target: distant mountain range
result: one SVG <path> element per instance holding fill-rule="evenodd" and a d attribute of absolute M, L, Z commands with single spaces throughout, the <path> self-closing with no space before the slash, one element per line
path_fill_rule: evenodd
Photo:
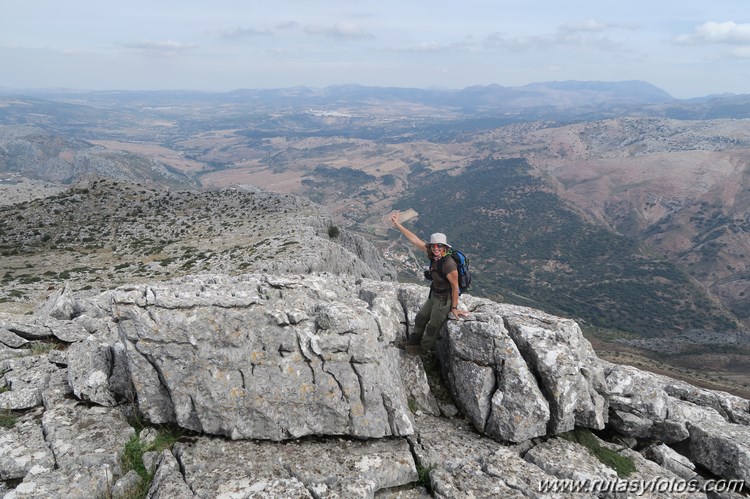
<path fill-rule="evenodd" d="M 744 118 L 750 116 L 750 95 L 722 95 L 690 100 L 676 100 L 659 88 L 644 82 L 566 82 L 535 83 L 521 87 L 479 86 L 457 90 L 365 87 L 356 85 L 224 92 L 90 92 L 52 91 L 0 96 L 0 176 L 69 184 L 89 174 L 177 189 L 214 189 L 243 183 L 305 196 L 328 207 L 341 222 L 379 240 L 383 214 L 398 205 L 422 213 L 439 209 L 429 204 L 425 186 L 442 182 L 440 201 L 450 198 L 451 184 L 473 182 L 469 166 L 483 163 L 493 184 L 482 196 L 470 196 L 477 191 L 465 185 L 464 211 L 478 213 L 466 238 L 484 254 L 478 262 L 491 260 L 497 245 L 484 249 L 480 219 L 491 225 L 489 233 L 501 235 L 507 260 L 494 273 L 496 281 L 482 285 L 484 293 L 519 297 L 519 301 L 586 318 L 591 323 L 654 336 L 677 329 L 733 330 L 750 323 L 750 307 L 745 306 L 745 295 L 750 292 L 750 239 L 745 238 L 748 176 L 744 173 L 750 142 Z M 541 224 L 556 217 L 574 220 L 575 238 L 552 227 L 540 231 Z M 601 273 L 589 275 L 588 244 L 601 250 Z M 499 175 L 498 165 L 524 164 L 523 174 Z M 642 324 L 629 318 L 647 301 L 651 307 Z M 507 198 L 494 199 L 512 179 L 517 185 Z M 613 288 L 616 274 L 644 277 L 621 281 Z M 610 289 L 595 291 L 597 281 L 611 282 Z M 537 212 L 541 205 L 535 196 L 543 196 L 547 211 Z M 578 285 L 579 295 L 559 292 Z M 462 231 L 449 225 L 444 230 L 460 236 Z M 508 213 L 524 214 L 516 222 Z M 419 223 L 435 219 L 423 214 Z M 531 213 L 538 222 L 528 225 Z"/>
<path fill-rule="evenodd" d="M 234 105 L 238 111 L 250 109 L 324 107 L 346 107 L 362 110 L 384 103 L 396 105 L 409 103 L 399 110 L 423 111 L 414 109 L 415 105 L 447 110 L 457 114 L 484 115 L 511 114 L 522 120 L 548 118 L 565 119 L 606 117 L 647 113 L 651 115 L 683 119 L 730 118 L 747 117 L 750 113 L 750 94 L 723 94 L 685 100 L 675 99 L 662 89 L 642 81 L 601 82 L 596 81 L 555 81 L 536 83 L 515 87 L 497 85 L 475 86 L 462 89 L 377 87 L 357 85 L 338 85 L 321 88 L 298 87 L 277 89 L 243 89 L 227 92 L 171 91 L 111 91 L 83 92 L 71 90 L 22 90 L 0 89 L 0 96 L 22 96 L 68 103 L 84 103 L 96 106 L 159 107 L 200 103 L 207 105 Z M 0 120 L 10 111 L 3 107 L 0 111 Z"/>

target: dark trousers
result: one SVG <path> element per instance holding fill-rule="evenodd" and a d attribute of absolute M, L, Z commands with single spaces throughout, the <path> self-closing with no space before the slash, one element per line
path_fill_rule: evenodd
<path fill-rule="evenodd" d="M 451 296 L 439 296 L 433 295 L 425 302 L 415 318 L 415 328 L 408 341 L 411 344 L 420 344 L 422 351 L 427 352 L 433 351 L 438 339 L 443 326 L 447 320 L 451 305 Z"/>

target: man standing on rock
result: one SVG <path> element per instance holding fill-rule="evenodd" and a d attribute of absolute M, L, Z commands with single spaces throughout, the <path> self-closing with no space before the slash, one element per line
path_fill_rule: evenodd
<path fill-rule="evenodd" d="M 415 329 L 408 339 L 406 346 L 407 351 L 413 353 L 432 354 L 442 328 L 448 318 L 455 319 L 469 315 L 467 311 L 458 309 L 459 291 L 457 264 L 449 254 L 451 248 L 444 233 L 433 233 L 428 244 L 402 225 L 399 221 L 399 212 L 397 211 L 390 217 L 394 226 L 413 244 L 418 247 L 420 251 L 425 251 L 430 262 L 429 272 L 431 276 L 431 284 L 429 297 L 418 313 L 415 319 Z"/>

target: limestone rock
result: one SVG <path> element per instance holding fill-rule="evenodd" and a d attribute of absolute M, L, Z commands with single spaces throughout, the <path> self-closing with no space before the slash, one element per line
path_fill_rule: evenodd
<path fill-rule="evenodd" d="M 46 439 L 53 453 L 58 468 L 72 470 L 83 467 L 107 466 L 114 475 L 120 476 L 121 455 L 126 443 L 136 433 L 117 409 L 101 407 L 87 407 L 79 405 L 72 400 L 45 411 L 42 422 Z"/>
<path fill-rule="evenodd" d="M 29 320 L 26 316 L 17 316 L 11 319 L 6 316 L 6 319 L 0 318 L 0 330 L 5 330 L 14 334 L 22 338 L 30 341 L 47 339 L 53 337 L 51 330 L 43 325 L 38 323 L 33 320 Z"/>
<path fill-rule="evenodd" d="M 130 470 L 123 476 L 117 480 L 112 488 L 111 493 L 112 499 L 125 499 L 133 497 L 141 485 L 143 480 L 137 472 L 133 470 Z"/>
<path fill-rule="evenodd" d="M 113 310 L 125 348 L 140 410 L 153 423 L 175 422 L 186 429 L 234 438 L 289 439 L 311 434 L 374 437 L 411 434 L 413 427 L 404 389 L 398 374 L 397 350 L 383 342 L 377 321 L 366 303 L 352 296 L 348 289 L 331 286 L 331 281 L 312 276 L 290 278 L 250 275 L 226 281 L 211 277 L 158 286 L 134 288 L 113 293 Z M 290 313 L 300 320 L 290 319 Z"/>
<path fill-rule="evenodd" d="M 416 316 L 421 307 L 428 296 L 429 292 L 428 288 L 423 286 L 411 285 L 402 285 L 398 287 L 397 296 L 403 312 L 402 318 L 405 327 L 404 334 L 402 341 L 406 341 L 413 330 Z"/>
<path fill-rule="evenodd" d="M 262 491 L 284 490 L 287 495 L 297 491 L 307 498 L 310 491 L 315 491 L 315 497 L 372 497 L 376 490 L 404 485 L 416 480 L 416 469 L 407 442 L 402 439 L 382 439 L 362 441 L 339 439 L 324 441 L 294 441 L 281 444 L 249 441 L 227 441 L 219 439 L 198 438 L 193 443 L 177 444 L 175 451 L 180 467 L 184 470 L 186 482 L 197 497 L 215 497 L 222 493 L 240 494 L 243 498 L 255 493 L 259 498 Z M 353 489 L 361 491 L 354 495 Z"/>
<path fill-rule="evenodd" d="M 396 274 L 392 266 L 380 256 L 374 248 L 356 235 L 340 231 L 341 236 L 333 240 L 327 233 L 332 224 L 329 216 L 309 216 L 296 220 L 293 225 L 289 225 L 274 238 L 286 246 L 278 246 L 269 240 L 263 249 L 273 257 L 264 259 L 251 266 L 252 270 L 272 274 L 300 274 L 327 273 L 380 280 L 393 280 Z M 294 252 L 285 252 L 284 248 L 294 246 Z"/>
<path fill-rule="evenodd" d="M 573 320 L 565 320 L 535 311 L 519 310 L 507 316 L 506 321 L 509 333 L 532 372 L 541 380 L 540 386 L 550 406 L 550 424 L 549 431 L 556 434 L 573 430 L 576 426 L 602 430 L 607 420 L 608 408 L 606 401 L 602 395 L 605 385 L 603 369 L 595 362 L 596 356 L 589 342 L 584 337 L 578 325 Z"/>
<path fill-rule="evenodd" d="M 399 357 L 400 377 L 405 387 L 406 393 L 410 406 L 413 405 L 414 409 L 430 415 L 437 416 L 441 415 L 441 410 L 436 400 L 431 391 L 425 371 L 420 358 L 417 356 L 407 354 L 405 351 L 399 351 Z"/>
<path fill-rule="evenodd" d="M 52 471 L 35 473 L 34 471 L 28 474 L 16 488 L 4 496 L 4 499 L 47 499 L 52 498 L 89 499 L 99 497 L 109 497 L 112 486 L 114 482 L 112 470 L 106 465 L 101 466 L 73 468 L 65 469 L 56 469 Z"/>
<path fill-rule="evenodd" d="M 693 462 L 703 465 L 715 474 L 727 479 L 744 480 L 750 483 L 750 426 L 740 425 L 729 423 L 717 423 L 713 422 L 709 425 L 695 424 L 688 422 L 687 426 L 690 432 L 689 447 L 689 456 Z"/>
<path fill-rule="evenodd" d="M 606 386 L 603 369 L 596 362 L 596 355 L 576 324 L 535 310 L 464 297 L 463 301 L 474 312 L 468 320 L 448 321 L 444 340 L 440 350 L 447 378 L 459 404 L 478 430 L 501 440 L 519 442 L 549 433 L 558 434 L 579 426 L 602 429 L 607 421 L 608 407 L 604 394 Z"/>
<path fill-rule="evenodd" d="M 434 497 L 444 499 L 460 499 L 468 497 L 499 497 L 511 499 L 521 499 L 527 497 L 522 492 L 512 489 L 502 481 L 486 474 L 482 469 L 480 463 L 472 461 L 468 461 L 453 469 L 438 469 L 433 471 L 430 476 L 431 485 L 434 492 Z"/>
<path fill-rule="evenodd" d="M 0 480 L 6 480 L 22 478 L 28 474 L 32 468 L 51 471 L 55 466 L 54 458 L 44 439 L 41 425 L 39 419 L 41 410 L 35 410 L 18 418 L 15 425 L 10 428 L 0 428 Z"/>
<path fill-rule="evenodd" d="M 690 480 L 696 477 L 695 465 L 687 458 L 661 442 L 660 444 L 652 445 L 642 450 L 641 454 L 645 457 L 685 480 Z"/>
<path fill-rule="evenodd" d="M 750 401 L 597 359 L 575 323 L 523 307 L 504 305 L 465 295 L 460 302 L 473 313 L 467 320 L 449 321 L 438 344 L 438 364 L 461 412 L 443 418 L 429 387 L 421 359 L 399 350 L 427 293 L 426 286 L 375 281 L 361 275 L 248 275 L 236 276 L 203 274 L 161 283 L 128 286 L 93 296 L 67 292 L 56 297 L 59 313 L 33 317 L 4 315 L 0 348 L 0 409 L 25 410 L 14 427 L 0 429 L 0 478 L 13 477 L 0 491 L 6 497 L 70 497 L 116 497 L 137 480 L 133 473 L 122 477 L 120 454 L 134 433 L 124 415 L 136 415 L 154 423 L 175 423 L 195 432 L 169 450 L 144 454 L 144 464 L 155 476 L 147 497 L 343 497 L 414 498 L 427 496 L 416 475 L 426 472 L 434 497 L 567 497 L 538 487 L 545 480 L 592 480 L 617 484 L 618 476 L 582 446 L 553 436 L 574 426 L 614 430 L 635 449 L 646 441 L 674 442 L 685 457 L 663 444 L 643 452 L 650 461 L 628 448 L 611 447 L 637 462 L 633 482 L 693 478 L 697 464 L 723 479 L 748 478 Z M 31 356 L 28 343 L 47 333 L 70 344 L 67 349 Z M 302 236 L 322 239 L 330 222 L 323 220 Z M 139 434 L 144 444 L 156 438 L 157 429 L 145 429 Z M 634 494 L 608 491 L 589 496 L 620 498 Z M 658 490 L 642 497 L 666 498 Z M 313 266 L 326 260 L 309 254 Z"/>
<path fill-rule="evenodd" d="M 57 290 L 53 291 L 35 312 L 35 316 L 43 318 L 49 317 L 62 320 L 70 320 L 76 315 L 77 309 L 76 299 L 67 285 Z"/>
<path fill-rule="evenodd" d="M 617 451 L 621 455 L 631 460 L 634 464 L 635 471 L 626 477 L 621 477 L 616 481 L 605 484 L 599 489 L 610 497 L 629 497 L 633 496 L 651 499 L 668 499 L 672 498 L 699 499 L 706 499 L 706 493 L 695 491 L 688 491 L 685 479 L 630 449 L 622 449 L 615 445 L 601 440 L 597 438 L 598 443 L 602 447 Z M 675 484 L 674 490 L 666 490 L 668 484 Z"/>
<path fill-rule="evenodd" d="M 670 401 L 670 397 L 655 380 L 650 374 L 632 367 L 611 364 L 605 366 L 605 373 L 607 385 L 607 395 L 612 413 L 611 420 L 612 426 L 623 434 L 641 438 L 648 436 L 659 439 L 666 443 L 671 443 L 683 440 L 688 436 L 687 430 L 682 422 L 668 420 Z"/>
<path fill-rule="evenodd" d="M 194 497 L 195 495 L 185 481 L 178 462 L 170 451 L 164 450 L 161 455 L 154 476 L 151 486 L 146 497 L 149 499 L 185 499 Z"/>
<path fill-rule="evenodd" d="M 0 393 L 0 409 L 23 410 L 42 405 L 44 392 L 50 385 L 54 383 L 53 379 L 64 376 L 66 372 L 49 362 L 46 355 L 34 355 L 7 359 L 0 362 L 0 373 L 4 373 L 3 377 L 5 384 L 11 390 Z"/>
<path fill-rule="evenodd" d="M 54 337 L 63 342 L 68 343 L 73 343 L 86 340 L 91 335 L 84 325 L 84 324 L 78 321 L 65 321 L 52 318 L 47 318 L 44 323 L 44 326 L 49 329 Z"/>
<path fill-rule="evenodd" d="M 23 349 L 13 348 L 6 346 L 4 343 L 0 342 L 0 366 L 4 365 L 4 361 L 15 358 L 22 357 L 27 355 L 27 351 Z M 6 386 L 1 384 L 0 384 L 0 386 Z"/>
<path fill-rule="evenodd" d="M 67 367 L 68 364 L 67 353 L 66 351 L 54 348 L 47 353 L 47 357 L 49 362 L 59 367 Z"/>
<path fill-rule="evenodd" d="M 110 389 L 110 374 L 113 369 L 114 361 L 111 343 L 104 342 L 97 336 L 89 336 L 88 339 L 71 345 L 68 350 L 68 382 L 74 393 L 79 399 L 88 401 L 105 406 L 117 406 L 117 401 Z"/>
<path fill-rule="evenodd" d="M 450 419 L 418 414 L 415 418 L 417 429 L 417 434 L 408 437 L 418 464 L 424 469 L 440 467 L 452 469 L 468 461 L 477 461 L 495 452 L 504 445 L 483 436 L 474 429 L 470 422 L 460 418 Z"/>
<path fill-rule="evenodd" d="M 456 400 L 479 431 L 501 440 L 519 442 L 546 434 L 549 417 L 549 406 L 534 377 L 504 326 L 503 318 L 486 313 L 475 313 L 472 320 L 458 321 L 449 321 L 440 354 L 448 382 Z"/>
<path fill-rule="evenodd" d="M 155 451 L 148 451 L 143 453 L 142 457 L 142 461 L 147 472 L 151 474 L 155 473 L 161 454 Z"/>
<path fill-rule="evenodd" d="M 387 281 L 397 281 L 397 272 L 389 262 L 384 259 L 380 251 L 362 236 L 348 231 L 342 231 L 340 236 L 337 242 L 353 253 L 367 265 L 376 271 L 376 279 L 381 279 Z"/>
<path fill-rule="evenodd" d="M 401 486 L 417 480 L 417 471 L 408 443 L 405 439 L 389 438 L 364 442 L 345 439 L 327 442 L 306 442 L 299 445 L 294 461 L 285 466 L 294 478 L 305 484 L 311 490 L 322 490 L 324 486 L 330 491 L 341 491 L 342 497 L 355 497 L 349 493 L 358 489 L 366 492 L 360 497 L 369 497 L 379 490 Z"/>
<path fill-rule="evenodd" d="M 129 361 L 125 345 L 119 340 L 110 345 L 111 362 L 110 366 L 111 368 L 108 387 L 112 395 L 116 400 L 129 402 L 133 401 L 136 397 L 129 367 Z"/>
<path fill-rule="evenodd" d="M 225 484 L 217 490 L 217 497 L 244 497 L 258 499 L 269 497 L 310 498 L 314 497 L 305 487 L 301 482 L 295 479 L 275 479 L 256 482 L 250 485 L 248 479 L 240 479 Z M 328 497 L 326 489 L 319 492 L 318 497 Z M 367 497 L 354 495 L 348 497 Z"/>
<path fill-rule="evenodd" d="M 614 481 L 617 477 L 616 472 L 602 463 L 585 448 L 577 444 L 561 438 L 553 438 L 530 449 L 524 456 L 525 460 L 536 465 L 548 474 L 558 478 L 584 482 L 596 482 L 604 480 Z"/>
<path fill-rule="evenodd" d="M 8 347 L 15 349 L 22 347 L 30 342 L 30 341 L 12 332 L 6 328 L 0 325 L 0 343 Z"/>
<path fill-rule="evenodd" d="M 538 498 L 563 497 L 562 495 L 540 491 L 540 484 L 555 478 L 546 473 L 539 467 L 521 458 L 519 453 L 508 448 L 501 448 L 481 460 L 482 469 L 486 475 L 502 481 L 509 488 L 520 492 L 526 497 Z"/>
<path fill-rule="evenodd" d="M 612 427 L 623 434 L 638 438 L 656 439 L 668 444 L 684 441 L 691 437 L 691 432 L 687 429 L 689 424 L 703 428 L 723 428 L 728 421 L 745 421 L 746 400 L 726 394 L 695 388 L 681 382 L 626 366 L 622 366 L 599 361 L 604 367 L 607 383 L 607 395 L 611 410 L 610 422 Z"/>
<path fill-rule="evenodd" d="M 696 387 L 685 382 L 672 379 L 665 376 L 659 377 L 664 390 L 672 397 L 681 400 L 687 401 L 699 406 L 710 407 L 720 414 L 726 421 L 739 424 L 750 425 L 750 400 L 745 399 L 723 392 L 704 389 Z"/>
<path fill-rule="evenodd" d="M 50 376 L 48 385 L 41 393 L 43 406 L 47 409 L 49 409 L 57 405 L 73 393 L 71 388 L 67 381 L 67 368 L 62 368 L 54 372 L 52 376 Z"/>
<path fill-rule="evenodd" d="M 403 306 L 399 298 L 397 289 L 391 284 L 368 280 L 358 281 L 358 298 L 366 302 L 379 328 L 379 340 L 389 344 L 394 343 L 399 344 L 406 336 L 406 327 Z"/>

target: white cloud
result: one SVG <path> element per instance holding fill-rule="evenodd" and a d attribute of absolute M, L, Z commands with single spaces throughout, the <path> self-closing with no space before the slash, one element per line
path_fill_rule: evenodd
<path fill-rule="evenodd" d="M 553 45 L 555 41 L 554 37 L 546 36 L 516 36 L 514 37 L 508 36 L 503 33 L 492 33 L 485 38 L 485 48 L 503 48 L 513 50 L 523 50 L 544 48 Z"/>
<path fill-rule="evenodd" d="M 456 42 L 448 44 L 442 44 L 432 40 L 430 41 L 424 42 L 405 48 L 395 50 L 398 52 L 429 53 L 464 51 L 470 51 L 476 49 L 471 42 Z"/>
<path fill-rule="evenodd" d="M 300 27 L 299 23 L 298 23 L 294 21 L 287 21 L 279 23 L 276 26 L 277 29 L 281 30 L 296 29 Z"/>
<path fill-rule="evenodd" d="M 611 26 L 608 23 L 592 19 L 565 23 L 559 27 L 561 32 L 600 32 L 605 30 Z"/>
<path fill-rule="evenodd" d="M 699 26 L 690 34 L 679 35 L 676 40 L 682 43 L 714 43 L 737 44 L 750 44 L 750 23 L 740 24 L 731 21 L 718 23 L 716 22 L 707 22 Z"/>
<path fill-rule="evenodd" d="M 269 30 L 260 30 L 253 28 L 243 28 L 237 27 L 237 28 L 229 30 L 222 31 L 219 36 L 226 39 L 238 39 L 250 37 L 261 36 L 269 36 L 274 34 Z"/>
<path fill-rule="evenodd" d="M 416 45 L 407 50 L 415 52 L 438 52 L 443 51 L 447 49 L 447 47 L 434 41 L 427 41 L 429 42 L 424 42 Z"/>
<path fill-rule="evenodd" d="M 510 50 L 535 50 L 546 49 L 556 46 L 571 46 L 588 47 L 600 50 L 614 51 L 623 50 L 623 45 L 601 34 L 616 29 L 632 29 L 632 27 L 609 23 L 593 19 L 581 20 L 583 21 L 570 22 L 560 25 L 556 32 L 547 34 L 520 36 L 509 36 L 503 33 L 493 33 L 485 38 L 485 48 L 504 48 Z"/>
<path fill-rule="evenodd" d="M 310 34 L 328 36 L 339 39 L 348 39 L 352 40 L 357 39 L 366 39 L 375 38 L 372 34 L 367 32 L 358 25 L 350 21 L 340 21 L 331 27 L 315 26 L 309 26 L 305 28 L 305 31 Z"/>
<path fill-rule="evenodd" d="M 170 40 L 166 41 L 152 41 L 122 44 L 123 47 L 148 56 L 165 57 L 173 57 L 181 53 L 195 49 L 198 45 L 188 44 Z"/>
<path fill-rule="evenodd" d="M 629 23 L 615 23 L 593 19 L 586 19 L 572 22 L 567 22 L 561 25 L 558 30 L 559 33 L 596 33 L 615 30 L 633 30 L 637 29 L 636 25 Z"/>

